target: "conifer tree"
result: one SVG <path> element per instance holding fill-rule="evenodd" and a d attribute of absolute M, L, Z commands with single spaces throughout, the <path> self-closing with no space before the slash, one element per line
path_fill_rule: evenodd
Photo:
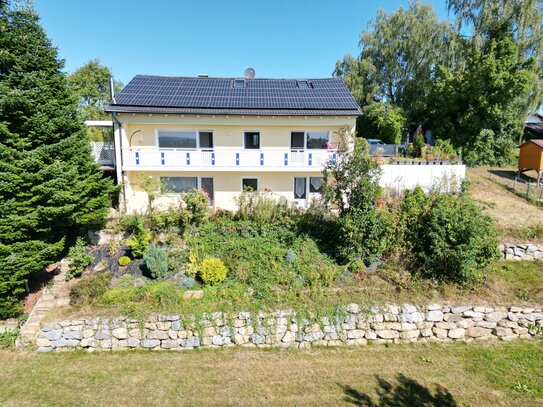
<path fill-rule="evenodd" d="M 59 259 L 68 244 L 79 232 L 104 219 L 114 187 L 112 181 L 101 174 L 92 158 L 86 131 L 78 112 L 78 99 L 69 88 L 65 74 L 62 72 L 63 64 L 39 23 L 39 18 L 30 7 L 10 7 L 6 1 L 0 0 L 0 317 L 15 315 L 21 310 L 18 301 L 30 274 Z"/>

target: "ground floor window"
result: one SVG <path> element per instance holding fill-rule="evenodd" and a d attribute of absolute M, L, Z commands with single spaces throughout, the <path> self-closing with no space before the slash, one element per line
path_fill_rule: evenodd
<path fill-rule="evenodd" d="M 318 194 L 322 193 L 322 189 L 324 182 L 324 177 L 294 177 L 294 199 L 307 199 L 308 192 L 312 194 Z M 307 190 L 309 185 L 309 191 Z"/>
<path fill-rule="evenodd" d="M 258 189 L 258 178 L 242 178 L 242 191 L 257 191 Z"/>
<path fill-rule="evenodd" d="M 211 177 L 160 177 L 160 191 L 167 194 L 176 193 L 182 193 L 191 191 L 195 189 L 204 191 L 207 194 L 211 204 L 213 204 L 214 196 L 214 179 Z"/>

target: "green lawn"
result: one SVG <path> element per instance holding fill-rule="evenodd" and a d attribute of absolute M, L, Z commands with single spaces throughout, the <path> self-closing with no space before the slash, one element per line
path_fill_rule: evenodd
<path fill-rule="evenodd" d="M 0 406 L 24 406 L 47 405 L 61 406 L 88 405 L 96 406 L 159 405 L 221 405 L 291 405 L 425 406 L 528 406 L 543 405 L 543 377 L 540 370 L 543 365 L 543 340 L 489 343 L 375 346 L 302 350 L 227 349 L 214 351 L 85 353 L 75 352 L 55 354 L 0 352 Z"/>

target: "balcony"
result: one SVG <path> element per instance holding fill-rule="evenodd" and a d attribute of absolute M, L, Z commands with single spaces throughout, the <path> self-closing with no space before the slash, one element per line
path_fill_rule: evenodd
<path fill-rule="evenodd" d="M 175 171 L 310 171 L 321 172 L 326 161 L 337 158 L 335 150 L 317 149 L 292 151 L 288 149 L 272 149 L 250 150 L 239 148 L 222 148 L 194 150 L 184 149 L 164 149 L 140 147 L 141 148 L 126 148 L 122 149 L 123 169 L 131 171 L 156 171 L 160 170 Z"/>
<path fill-rule="evenodd" d="M 112 143 L 100 141 L 94 141 L 90 143 L 92 151 L 91 153 L 96 163 L 107 166 L 114 164 L 115 157 L 115 153 L 114 146 Z"/>

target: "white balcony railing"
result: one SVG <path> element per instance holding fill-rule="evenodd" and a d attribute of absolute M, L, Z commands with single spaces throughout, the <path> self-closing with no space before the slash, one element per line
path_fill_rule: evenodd
<path fill-rule="evenodd" d="M 145 148 L 126 148 L 122 149 L 123 163 L 123 168 L 129 170 L 156 170 L 160 169 L 175 170 L 234 170 L 301 170 L 299 169 L 321 171 L 325 163 L 330 159 L 336 159 L 336 150 L 322 150 L 316 149 L 312 150 L 292 151 L 288 149 L 265 149 L 261 150 L 227 149 L 216 148 L 211 150 L 163 149 Z"/>
<path fill-rule="evenodd" d="M 100 141 L 93 141 L 89 144 L 91 144 L 92 154 L 96 163 L 104 165 L 110 165 L 114 164 L 115 154 L 114 146 L 112 143 Z"/>

